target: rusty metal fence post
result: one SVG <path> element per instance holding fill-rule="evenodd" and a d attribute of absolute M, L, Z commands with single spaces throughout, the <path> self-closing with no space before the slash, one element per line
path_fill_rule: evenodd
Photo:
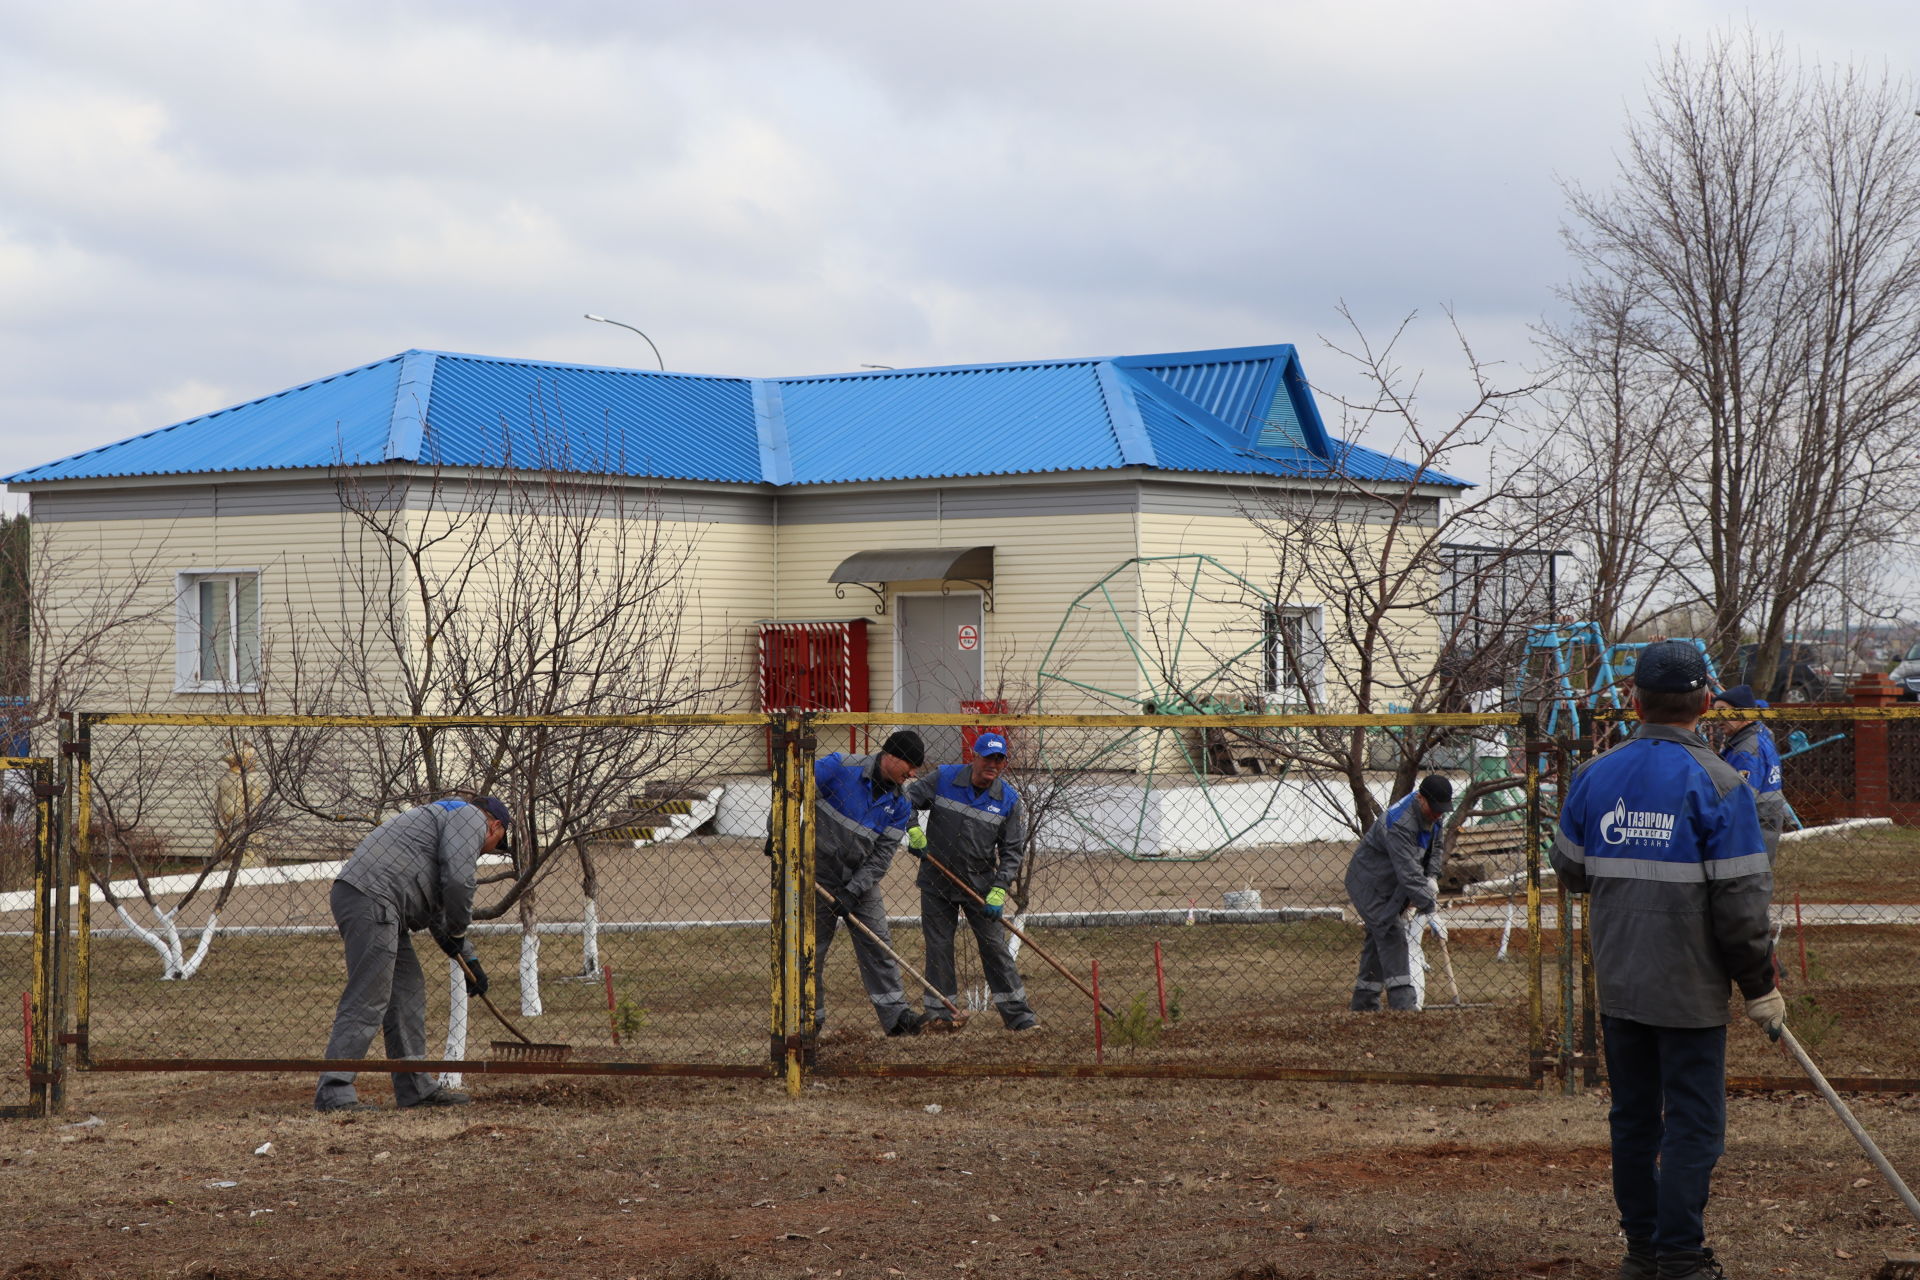
<path fill-rule="evenodd" d="M 20 1009 L 20 1053 L 5 1069 L 24 1073 L 26 1102 L 0 1106 L 0 1116 L 44 1116 L 58 1109 L 64 1097 L 61 1076 L 63 1045 L 64 894 L 57 815 L 58 786 L 53 760 L 40 757 L 0 757 L 0 770 L 27 774 L 33 829 L 26 854 L 31 864 L 30 888 L 18 897 L 27 904 L 28 927 L 25 931 L 29 978 Z"/>
<path fill-rule="evenodd" d="M 812 759 L 816 741 L 804 714 L 790 711 L 774 719 L 774 775 L 769 837 L 773 856 L 771 909 L 773 1062 L 791 1097 L 803 1092 L 814 1025 L 813 924 Z"/>

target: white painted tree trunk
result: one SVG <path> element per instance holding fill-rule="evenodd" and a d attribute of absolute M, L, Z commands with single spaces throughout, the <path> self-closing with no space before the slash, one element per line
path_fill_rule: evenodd
<path fill-rule="evenodd" d="M 1416 1010 L 1424 1008 L 1427 965 L 1424 953 L 1424 940 L 1428 927 L 1429 916 L 1415 913 L 1406 917 L 1402 923 L 1406 934 L 1409 964 Z"/>
<path fill-rule="evenodd" d="M 192 977 L 204 963 L 217 930 L 217 915 L 210 914 L 201 931 L 192 957 L 186 956 L 183 938 L 174 923 L 177 909 L 172 912 L 151 908 L 159 928 L 151 930 L 140 925 L 131 915 L 123 904 L 116 904 L 117 914 L 128 929 L 157 952 L 163 963 L 162 981 L 185 980 Z"/>
<path fill-rule="evenodd" d="M 468 1033 L 468 1013 L 469 1007 L 465 976 L 459 963 L 449 956 L 447 963 L 449 982 L 449 1012 L 446 1041 L 442 1057 L 452 1060 L 465 1059 Z M 464 1076 L 459 1072 L 442 1072 L 438 1077 L 440 1084 L 447 1087 L 459 1088 Z"/>
<path fill-rule="evenodd" d="M 597 928 L 598 924 L 597 903 L 593 897 L 586 897 L 583 908 L 582 949 L 582 960 L 581 977 L 592 977 L 600 973 L 601 961 L 598 949 Z"/>
<path fill-rule="evenodd" d="M 540 989 L 539 960 L 540 936 L 530 928 L 522 932 L 519 966 L 520 988 L 520 1012 L 524 1017 L 537 1017 L 543 1013 Z"/>

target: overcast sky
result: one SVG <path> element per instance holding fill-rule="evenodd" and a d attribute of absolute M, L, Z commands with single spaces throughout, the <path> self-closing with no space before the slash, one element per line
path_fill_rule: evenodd
<path fill-rule="evenodd" d="M 334 0 L 326 3 L 0 0 L 0 474 L 415 347 L 634 366 L 652 363 L 639 337 L 580 317 L 595 311 L 644 328 L 672 369 L 751 376 L 1294 341 L 1323 390 L 1351 390 L 1351 372 L 1321 347 L 1343 299 L 1378 333 L 1412 310 L 1427 318 L 1405 350 L 1442 414 L 1464 386 L 1439 317 L 1450 306 L 1482 354 L 1521 370 L 1567 265 L 1559 238 L 1562 179 L 1604 184 L 1624 117 L 1661 49 L 1746 22 L 1820 59 L 1881 60 L 1903 76 L 1920 45 L 1920 7 L 1906 0 L 1757 4 L 1423 0 L 944 3 Z"/>

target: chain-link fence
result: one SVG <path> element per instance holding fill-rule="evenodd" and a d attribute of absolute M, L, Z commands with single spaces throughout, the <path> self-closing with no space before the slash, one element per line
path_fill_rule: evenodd
<path fill-rule="evenodd" d="M 1514 1084 L 1598 1078 L 1597 1008 L 1580 914 L 1538 862 L 1579 744 L 1530 742 L 1517 716 L 1027 716 L 981 725 L 958 716 L 819 715 L 462 721 L 222 716 L 82 716 L 68 797 L 74 928 L 34 930 L 32 858 L 9 857 L 0 914 L 7 973 L 26 974 L 27 1017 L 0 1019 L 0 1048 L 22 1067 L 0 1075 L 23 1098 L 33 971 L 72 936 L 71 1022 L 79 1065 L 96 1068 L 263 1067 L 318 1070 L 336 1025 L 352 948 L 334 886 L 351 858 L 404 835 L 404 816 L 437 802 L 500 796 L 512 817 L 510 846 L 476 854 L 472 944 L 506 1028 L 425 933 L 417 933 L 424 1045 L 374 1036 L 352 1056 L 422 1052 L 435 1069 L 727 1073 L 1007 1073 L 1295 1076 Z M 1920 931 L 1920 835 L 1907 825 L 1918 707 L 1770 711 L 1791 815 L 1776 871 L 1775 942 L 1795 1030 L 1838 1076 L 1892 1083 L 1920 1076 L 1912 1025 Z M 1373 884 L 1386 861 L 1357 853 L 1364 832 L 1429 771 L 1449 777 L 1457 803 L 1421 849 L 1419 821 L 1407 828 L 1436 908 L 1402 915 L 1420 883 Z M 888 793 L 863 755 L 905 726 L 935 745 L 909 789 L 918 817 L 866 812 Z M 853 911 L 894 954 L 889 962 L 819 895 L 849 888 L 848 836 L 871 843 L 871 910 Z M 1750 1080 L 1791 1075 L 1757 1036 L 1733 1038 L 1732 1072 Z M 1003 777 L 977 772 L 970 747 L 989 729 L 1009 741 Z M 928 858 L 912 858 L 899 839 L 908 823 L 925 823 Z M 901 1010 L 961 1025 L 903 1034 Z M 974 899 L 1008 891 L 999 926 Z M 1354 1011 L 1374 1004 L 1414 1004 L 1415 1016 Z"/>
<path fill-rule="evenodd" d="M 571 1047 L 561 1069 L 611 1063 L 679 1063 L 690 1069 L 766 1071 L 768 898 L 764 843 L 767 744 L 764 718 L 473 723 L 113 716 L 88 718 L 85 735 L 87 825 L 75 849 L 90 886 L 81 914 L 85 948 L 79 1015 L 86 1063 L 96 1066 L 321 1059 L 338 1011 L 350 1040 L 356 1011 L 383 993 L 346 990 L 348 960 L 440 919 L 441 882 L 475 878 L 470 941 L 504 1022 L 466 994 L 466 980 L 424 931 L 396 969 L 395 1009 L 424 1000 L 425 1045 L 372 1038 L 371 1050 L 453 1061 L 527 1057 L 516 1037 Z M 476 842 L 480 796 L 499 796 L 512 816 L 510 845 L 482 852 Z M 336 878 L 355 888 L 343 902 Z"/>
<path fill-rule="evenodd" d="M 919 786 L 936 795 L 926 861 L 899 855 L 881 885 L 894 948 L 908 966 L 937 976 L 952 969 L 954 1002 L 971 1015 L 963 1033 L 909 1042 L 881 1038 L 878 1019 L 845 1009 L 860 990 L 853 965 L 836 950 L 823 975 L 833 1013 L 818 1059 L 819 1070 L 1047 1069 L 1098 1061 L 1146 1071 L 1410 1076 L 1526 1080 L 1535 1043 L 1527 903 L 1529 854 L 1525 770 L 1516 717 L 1332 718 L 1156 716 L 1012 719 L 997 724 L 1010 743 L 1005 779 L 1018 793 L 1024 831 L 1014 860 L 939 836 L 942 807 L 993 827 L 992 792 L 979 791 L 971 762 L 928 761 Z M 1360 835 L 1394 799 L 1395 770 L 1411 734 L 1430 734 L 1420 753 L 1470 802 L 1434 829 L 1428 859 L 1437 911 L 1401 917 L 1408 895 L 1381 858 L 1370 859 L 1352 893 L 1348 873 Z M 965 906 L 1000 882 L 1012 890 L 1004 913 L 1016 975 L 995 984 Z M 1354 893 L 1396 940 L 1373 973 L 1359 974 L 1367 933 Z M 1420 1018 L 1357 1016 L 1354 1004 L 1412 1003 Z M 908 975 L 903 982 L 915 1007 L 939 1018 L 945 1004 Z M 861 717 L 827 714 L 815 722 L 823 740 Z M 1338 774 L 1318 762 L 1342 754 L 1354 767 Z M 1096 1021 L 1091 993 L 1096 973 L 1106 1016 Z M 896 717 L 889 723 L 935 727 L 935 717 Z M 1009 1033 L 1031 1010 L 1038 1030 Z"/>
<path fill-rule="evenodd" d="M 82 1064 L 97 1068 L 316 1065 L 329 1045 L 353 947 L 333 884 L 357 849 L 370 867 L 383 840 L 405 842 L 402 815 L 444 799 L 499 795 L 513 812 L 514 847 L 479 856 L 472 942 L 500 1011 L 534 1042 L 568 1046 L 564 1063 L 516 1048 L 425 934 L 417 934 L 427 1042 L 391 1050 L 476 1069 L 770 1071 L 780 1058 L 824 1072 L 1122 1071 L 1528 1082 L 1543 1043 L 1529 892 L 1526 763 L 1514 717 L 1029 717 L 1004 723 L 1024 829 L 1011 862 L 981 880 L 938 840 L 925 864 L 898 852 L 876 884 L 875 929 L 899 960 L 893 1003 L 961 1017 L 958 1034 L 886 1035 L 888 1004 L 870 996 L 845 923 L 819 972 L 825 1030 L 810 1022 L 802 935 L 821 924 L 810 856 L 829 823 L 820 770 L 909 721 L 930 732 L 957 718 L 824 716 L 783 721 L 760 717 L 461 722 L 274 717 L 86 716 L 74 857 L 85 874 L 76 1016 Z M 1425 850 L 1438 909 L 1389 924 L 1399 943 L 1371 979 L 1357 978 L 1365 937 L 1345 884 L 1356 841 L 1390 799 L 1413 733 L 1422 755 L 1451 776 L 1470 807 L 1456 816 L 1452 864 Z M 962 889 L 935 868 L 943 857 L 983 892 L 1006 880 L 1012 977 L 989 983 Z M 1354 1014 L 1357 985 L 1390 1004 L 1412 991 L 1419 1018 Z M 1350 749 L 1355 766 L 1343 775 L 1301 763 L 1334 745 Z M 971 760 L 925 760 L 925 782 L 947 765 L 971 782 Z M 927 991 L 916 974 L 938 977 L 952 1004 Z M 371 1066 L 387 1042 L 362 1028 Z"/>

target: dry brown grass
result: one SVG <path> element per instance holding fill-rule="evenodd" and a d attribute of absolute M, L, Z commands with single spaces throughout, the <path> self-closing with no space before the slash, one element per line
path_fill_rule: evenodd
<path fill-rule="evenodd" d="M 1605 1099 L 1366 1088 L 1123 1083 L 828 1081 L 790 1102 L 767 1083 L 480 1083 L 477 1106 L 457 1113 L 320 1117 L 307 1110 L 307 1080 L 264 1076 L 90 1077 L 78 1079 L 68 1120 L 99 1115 L 98 1127 L 19 1121 L 0 1131 L 0 1275 L 10 1280 L 390 1280 L 548 1279 L 746 1280 L 759 1277 L 1188 1276 L 1217 1280 L 1502 1280 L 1609 1276 L 1617 1258 L 1606 1169 Z M 1709 1221 L 1715 1243 L 1737 1276 L 1864 1277 L 1883 1251 L 1920 1248 L 1898 1207 L 1815 1099 L 1783 1095 L 1732 1100 L 1729 1144 Z M 1862 1101 L 1859 1111 L 1898 1165 L 1920 1163 L 1920 1103 L 1903 1098 Z"/>

